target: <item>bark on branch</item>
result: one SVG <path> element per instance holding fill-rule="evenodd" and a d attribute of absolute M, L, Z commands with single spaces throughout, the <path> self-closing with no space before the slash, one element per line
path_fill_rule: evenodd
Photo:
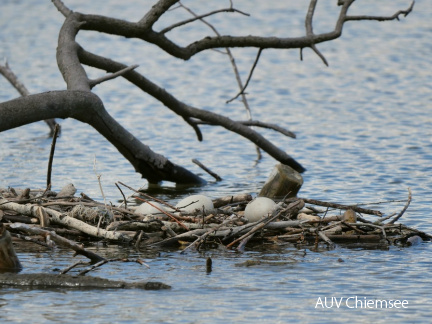
<path fill-rule="evenodd" d="M 137 139 L 117 122 L 105 109 L 99 97 L 88 91 L 70 91 L 56 91 L 27 96 L 8 101 L 0 104 L 0 132 L 6 130 L 25 125 L 37 121 L 53 118 L 73 118 L 90 125 L 94 128 L 119 150 L 118 151 L 134 166 L 135 170 L 150 182 L 156 183 L 165 180 L 180 183 L 205 183 L 202 179 L 184 168 L 173 163 L 163 156 L 156 153 Z"/>

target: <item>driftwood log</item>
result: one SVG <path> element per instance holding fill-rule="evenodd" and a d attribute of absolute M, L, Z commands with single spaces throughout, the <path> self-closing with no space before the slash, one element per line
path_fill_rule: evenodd
<path fill-rule="evenodd" d="M 153 290 L 170 289 L 170 286 L 159 282 L 132 282 L 116 281 L 95 277 L 75 276 L 67 275 L 45 274 L 9 274 L 0 274 L 0 286 L 28 287 L 33 289 L 50 288 L 57 288 L 96 289 L 106 289 L 110 288 L 123 289 L 138 289 Z"/>

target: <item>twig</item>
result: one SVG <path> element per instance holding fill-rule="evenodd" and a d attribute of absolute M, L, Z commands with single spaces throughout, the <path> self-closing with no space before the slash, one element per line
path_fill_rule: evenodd
<path fill-rule="evenodd" d="M 82 261 L 84 260 L 81 260 L 77 262 L 61 271 L 60 274 L 65 274 L 74 268 L 80 265 L 88 264 L 89 263 Z"/>
<path fill-rule="evenodd" d="M 60 128 L 58 124 L 56 124 L 55 127 L 54 131 L 53 136 L 50 153 L 48 164 L 47 177 L 47 186 L 46 190 L 50 190 L 50 189 L 52 186 L 51 182 L 52 166 L 54 155 L 56 142 Z"/>
<path fill-rule="evenodd" d="M 222 178 L 220 176 L 213 172 L 205 166 L 199 161 L 196 159 L 192 159 L 192 162 L 196 164 L 209 174 L 217 180 L 215 181 L 222 181 Z"/>
<path fill-rule="evenodd" d="M 111 262 L 115 262 L 119 261 L 124 262 L 133 262 L 138 263 L 147 267 L 148 268 L 150 268 L 146 263 L 139 259 L 132 260 L 125 258 L 118 258 L 114 259 L 106 259 L 101 261 L 82 271 L 77 274 L 81 276 L 107 263 Z"/>
<path fill-rule="evenodd" d="M 41 235 L 45 237 L 49 235 L 52 240 L 56 243 L 60 245 L 65 246 L 72 249 L 78 254 L 80 254 L 88 258 L 94 262 L 98 262 L 106 259 L 88 250 L 74 242 L 56 234 L 54 231 L 50 231 L 42 229 L 36 227 L 18 223 L 10 224 L 10 228 L 23 231 L 32 234 Z"/>
<path fill-rule="evenodd" d="M 52 248 L 54 247 L 40 240 L 35 239 L 28 236 L 23 235 L 15 233 L 11 233 L 11 236 L 16 237 L 25 241 L 30 242 L 46 247 L 50 249 L 54 249 Z"/>
<path fill-rule="evenodd" d="M 320 231 L 317 232 L 317 233 L 319 237 L 327 243 L 330 247 L 334 247 L 335 245 L 325 234 L 324 232 Z"/>
<path fill-rule="evenodd" d="M 239 13 L 246 16 L 250 16 L 250 15 L 239 10 L 232 8 L 223 8 L 225 9 L 220 9 L 212 11 L 202 15 L 195 15 L 194 13 L 194 17 L 183 21 L 181 21 L 163 29 L 159 33 L 164 34 L 176 28 L 187 24 L 198 20 L 203 20 L 203 18 L 219 13 L 226 12 L 230 12 Z M 186 8 L 180 2 L 179 7 L 180 7 Z"/>
<path fill-rule="evenodd" d="M 404 207 L 398 215 L 393 219 L 386 224 L 393 224 L 402 217 L 402 216 L 407 209 L 410 204 L 412 198 L 412 194 L 410 188 L 408 188 L 408 199 Z"/>
<path fill-rule="evenodd" d="M 196 246 L 198 250 L 200 243 L 204 241 L 205 241 L 208 236 L 212 233 L 215 232 L 228 223 L 232 221 L 229 218 L 222 223 L 216 227 L 210 230 L 203 234 L 194 241 L 179 253 L 183 254 L 186 250 L 187 250 L 193 246 Z"/>
<path fill-rule="evenodd" d="M 416 1 L 412 1 L 411 5 L 405 10 L 400 10 L 391 16 L 368 16 L 364 15 L 360 16 L 346 16 L 344 20 L 346 21 L 365 20 L 385 21 L 394 20 L 399 20 L 399 16 L 403 14 L 405 18 L 411 12 L 414 6 L 415 2 Z"/>
<path fill-rule="evenodd" d="M 245 247 L 249 240 L 252 239 L 255 234 L 256 233 L 254 233 L 249 236 L 243 239 L 238 246 L 237 249 L 238 252 L 244 252 Z"/>
<path fill-rule="evenodd" d="M 284 213 L 290 210 L 298 205 L 297 202 L 293 202 L 285 208 L 276 213 L 272 216 L 268 218 L 265 218 L 261 221 L 256 224 L 250 231 L 243 235 L 239 238 L 227 245 L 227 249 L 231 247 L 236 243 L 243 240 L 244 239 L 250 235 L 251 235 L 259 230 L 260 230 L 273 221 L 279 217 Z"/>
<path fill-rule="evenodd" d="M 345 210 L 347 209 L 351 209 L 356 212 L 361 213 L 375 215 L 381 217 L 382 213 L 379 211 L 358 207 L 357 205 L 345 205 L 336 203 L 326 202 L 318 200 L 305 198 L 298 198 L 304 200 L 305 203 L 327 207 L 341 209 Z"/>
<path fill-rule="evenodd" d="M 235 96 L 227 101 L 225 102 L 228 103 L 229 103 L 233 101 L 239 97 L 239 96 L 244 94 L 247 87 L 252 77 L 254 71 L 257 65 L 261 54 L 263 50 L 262 48 L 259 48 L 257 55 L 253 64 L 251 68 L 246 82 L 244 86 L 242 87 L 241 88 L 239 93 Z"/>
<path fill-rule="evenodd" d="M 131 65 L 133 66 L 129 66 L 121 70 L 114 73 L 108 74 L 105 76 L 101 77 L 97 79 L 89 80 L 89 84 L 90 88 L 92 88 L 96 86 L 98 84 L 102 83 L 106 81 L 111 80 L 118 77 L 123 75 L 129 71 L 136 69 L 139 65 Z"/>
<path fill-rule="evenodd" d="M 115 184 L 116 186 L 119 190 L 123 198 L 123 203 L 121 204 L 125 204 L 124 205 L 127 210 L 127 200 L 123 192 L 120 187 L 116 182 Z"/>
<path fill-rule="evenodd" d="M 105 209 L 108 216 L 109 220 L 111 220 L 111 216 L 110 218 L 112 212 L 111 208 L 108 208 L 108 203 L 107 205 L 106 197 L 104 194 L 101 182 L 101 177 L 102 175 L 97 173 L 96 166 L 96 156 L 95 154 L 93 169 L 98 181 L 99 186 L 101 194 L 103 198 Z M 99 224 L 101 219 L 101 217 L 99 220 Z M 98 227 L 99 229 L 99 225 L 98 223 Z"/>
<path fill-rule="evenodd" d="M 152 196 L 137 190 L 119 181 L 117 182 L 122 185 L 132 191 L 140 195 L 142 195 L 146 197 L 162 204 L 165 205 L 171 209 L 177 211 L 181 211 L 174 206 L 162 200 L 156 198 Z M 135 198 L 137 198 L 136 196 Z"/>

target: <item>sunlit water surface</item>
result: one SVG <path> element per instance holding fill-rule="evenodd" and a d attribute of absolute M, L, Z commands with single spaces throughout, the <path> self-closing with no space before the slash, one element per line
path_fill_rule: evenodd
<path fill-rule="evenodd" d="M 278 124 L 297 133 L 296 141 L 270 131 L 259 131 L 307 167 L 300 196 L 343 203 L 377 202 L 406 199 L 408 186 L 413 192 L 413 201 L 402 219 L 405 224 L 431 233 L 432 151 L 431 103 L 432 95 L 432 45 L 430 41 L 432 5 L 429 1 L 419 0 L 412 14 L 398 22 L 352 22 L 347 24 L 342 38 L 319 46 L 331 66 L 326 68 L 315 54 L 306 49 L 300 63 L 298 51 L 264 51 L 248 90 L 254 119 Z M 289 245 L 250 250 L 243 254 L 216 250 L 201 254 L 191 251 L 181 255 L 178 251 L 136 251 L 126 248 L 97 248 L 97 253 L 110 257 L 125 256 L 144 259 L 150 268 L 131 263 L 111 263 L 89 274 L 119 280 L 158 280 L 173 286 L 169 291 L 110 290 L 102 291 L 1 289 L 0 294 L 0 320 L 7 322 L 111 322 L 192 323 L 261 322 L 276 323 L 295 322 L 371 322 L 428 322 L 431 313 L 430 244 L 425 243 L 417 247 L 380 250 L 339 247 L 331 251 L 314 252 Z M 276 162 L 266 154 L 257 163 L 254 145 L 220 128 L 202 127 L 205 142 L 197 142 L 193 130 L 174 114 L 122 80 L 114 80 L 94 88 L 114 117 L 151 148 L 206 178 L 211 183 L 203 188 L 191 188 L 180 191 L 167 182 L 153 194 L 173 202 L 190 193 L 203 192 L 214 198 L 235 193 L 257 193 Z M 203 53 L 187 62 L 176 60 L 135 40 L 126 40 L 84 32 L 78 39 L 85 48 L 128 64 L 140 64 L 138 70 L 185 102 L 238 119 L 247 119 L 241 102 L 224 103 L 238 92 L 227 56 L 215 52 Z M 63 19 L 50 2 L 6 0 L 2 2 L 0 26 L 0 58 L 6 57 L 12 68 L 32 93 L 65 88 L 55 62 L 56 37 Z M 117 203 L 121 196 L 114 184 L 118 180 L 137 188 L 147 185 L 120 154 L 94 130 L 71 119 L 62 123 L 62 135 L 57 142 L 53 170 L 54 191 L 71 181 L 80 191 L 100 200 L 101 195 L 96 174 L 100 174 L 107 200 Z M 2 133 L 0 137 L 0 186 L 44 188 L 51 141 L 45 124 L 41 122 Z M 223 33 L 292 36 L 303 35 L 306 5 L 274 1 L 271 6 L 264 1 L 236 1 L 237 8 L 253 14 L 250 18 L 232 14 L 229 21 L 222 15 L 210 19 Z M 75 262 L 70 251 L 35 249 L 17 251 L 27 272 L 54 272 Z M 151 1 L 131 1 L 131 5 L 112 0 L 100 7 L 88 1 L 65 1 L 73 10 L 138 20 L 150 6 Z M 357 297 L 361 299 L 408 300 L 408 307 L 403 309 L 374 309 L 341 307 L 321 308 L 319 299 Z M 408 1 L 368 1 L 357 2 L 353 14 L 390 14 L 408 6 Z M 317 10 L 314 32 L 324 32 L 333 28 L 335 15 L 328 13 L 335 1 L 321 3 Z M 257 50 L 234 50 L 242 77 L 246 78 Z M 210 33 L 203 27 L 198 31 L 188 27 L 171 34 L 183 44 Z M 225 179 L 217 184 L 190 161 L 196 158 Z M 17 96 L 14 89 L 0 77 L 0 101 L 10 100 Z M 157 24 L 164 26 L 188 16 L 177 9 Z M 399 211 L 404 203 L 389 203 L 377 206 L 386 214 Z M 237 266 L 248 259 L 266 261 L 260 265 L 244 267 Z M 213 272 L 206 273 L 205 259 L 213 258 Z M 89 75 L 95 79 L 102 73 L 90 69 Z M 212 9 L 195 5 L 199 13 Z"/>

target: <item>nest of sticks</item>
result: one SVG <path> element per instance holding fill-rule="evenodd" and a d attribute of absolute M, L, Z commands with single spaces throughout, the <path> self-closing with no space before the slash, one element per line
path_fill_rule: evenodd
<path fill-rule="evenodd" d="M 135 208 L 129 207 L 124 203 L 118 207 L 94 201 L 84 194 L 67 196 L 40 190 L 14 190 L 10 188 L 6 190 L 0 190 L 0 220 L 12 236 L 49 247 L 57 244 L 72 248 L 78 254 L 84 255 L 97 262 L 102 259 L 87 250 L 79 243 L 102 242 L 133 245 L 138 249 L 148 247 L 156 248 L 177 247 L 184 251 L 190 249 L 201 250 L 221 248 L 244 251 L 246 245 L 250 248 L 271 244 L 279 245 L 292 244 L 313 249 L 324 246 L 331 249 L 337 245 L 363 247 L 367 248 L 374 247 L 381 248 L 393 245 L 408 246 L 431 240 L 432 236 L 418 230 L 406 226 L 398 222 L 411 203 L 411 191 L 403 208 L 397 213 L 386 215 L 377 210 L 364 208 L 358 205 L 346 205 L 303 198 L 289 198 L 278 201 L 278 208 L 256 222 L 249 222 L 244 216 L 245 207 L 253 198 L 248 194 L 234 195 L 213 200 L 214 210 L 209 214 L 199 210 L 189 213 L 181 212 L 170 204 L 134 190 L 133 201 L 141 201 L 151 204 L 155 202 L 170 207 L 172 212 L 163 211 L 158 215 L 144 215 L 135 212 Z"/>

